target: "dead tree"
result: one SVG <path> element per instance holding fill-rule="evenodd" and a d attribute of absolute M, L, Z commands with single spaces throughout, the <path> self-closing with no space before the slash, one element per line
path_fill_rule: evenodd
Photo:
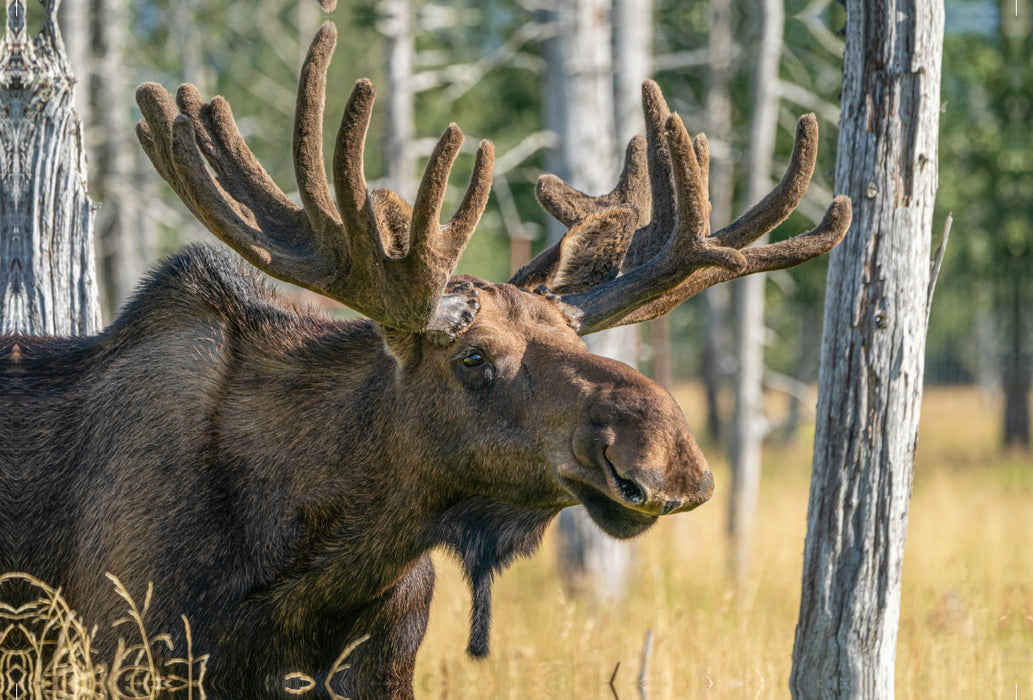
<path fill-rule="evenodd" d="M 730 446 L 732 468 L 728 528 L 732 544 L 732 572 L 740 591 L 745 587 L 749 571 L 754 523 L 759 493 L 762 445 L 767 427 L 763 404 L 764 351 L 764 286 L 767 276 L 760 275 L 741 279 L 734 285 L 737 367 L 735 382 L 735 399 Z M 784 27 L 784 11 L 781 0 L 766 0 L 762 3 L 763 19 L 753 89 L 754 99 L 747 185 L 747 200 L 756 201 L 768 190 L 774 150 L 779 99 L 779 73 Z"/>
<path fill-rule="evenodd" d="M 827 284 L 814 458 L 800 608 L 790 685 L 795 698 L 892 698 L 902 563 L 924 373 L 924 349 L 931 289 L 930 234 L 937 181 L 937 135 L 944 12 L 939 0 L 848 0 L 846 7 L 846 45 L 842 110 L 835 175 L 836 190 L 850 196 L 856 212 L 844 244 L 832 255 Z"/>
<path fill-rule="evenodd" d="M 45 17 L 41 32 L 31 41 L 26 32 L 26 8 L 23 0 L 7 1 L 6 33 L 0 47 L 0 184 L 0 333 L 31 333 L 54 335 L 75 335 L 95 332 L 101 326 L 92 237 L 93 212 L 87 191 L 82 129 L 74 111 L 75 79 L 65 54 L 56 18 L 57 0 L 44 1 Z"/>

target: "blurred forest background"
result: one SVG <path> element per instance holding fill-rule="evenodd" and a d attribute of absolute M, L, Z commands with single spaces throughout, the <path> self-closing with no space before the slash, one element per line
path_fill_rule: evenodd
<path fill-rule="evenodd" d="M 113 317 L 148 265 L 188 240 L 211 240 L 156 176 L 131 134 L 139 115 L 131 97 L 138 82 L 154 80 L 171 89 L 180 82 L 195 82 L 207 98 L 219 93 L 228 99 L 252 149 L 286 192 L 294 185 L 289 146 L 298 69 L 311 38 L 325 17 L 337 21 L 341 36 L 330 72 L 326 135 L 329 154 L 337 120 L 355 78 L 372 77 L 379 95 L 366 154 L 368 180 L 409 193 L 435 138 L 451 120 L 464 128 L 469 153 L 480 138 L 492 139 L 499 154 L 493 197 L 459 270 L 501 282 L 522 257 L 547 245 L 551 222 L 534 200 L 534 182 L 543 171 L 571 177 L 560 151 L 562 124 L 549 115 L 572 96 L 557 94 L 550 53 L 562 25 L 544 0 L 340 0 L 336 11 L 325 15 L 315 1 L 204 0 L 68 0 L 61 5 L 62 34 L 79 81 L 78 108 L 86 127 L 92 199 L 100 204 L 97 242 L 107 321 Z M 1033 75 L 1029 1 L 947 1 L 937 223 L 953 212 L 953 237 L 940 275 L 928 339 L 927 382 L 938 384 L 974 384 L 1000 400 L 1001 438 L 1006 439 L 1003 388 L 1010 398 L 1008 441 L 1029 445 L 1028 401 L 1033 355 L 1033 126 Z M 690 0 L 620 2 L 629 14 L 615 23 L 645 34 L 647 68 L 692 132 L 707 131 L 714 154 L 714 228 L 722 226 L 748 206 L 752 128 L 764 19 L 760 3 Z M 810 110 L 818 115 L 822 137 L 816 173 L 804 204 L 774 235 L 785 237 L 813 227 L 831 197 L 842 57 L 843 8 L 828 0 L 790 0 L 784 3 L 784 30 L 770 70 L 777 124 L 770 176 L 777 180 L 788 157 L 796 116 Z M 808 387 L 816 380 L 826 262 L 822 260 L 766 278 L 763 339 L 766 384 L 791 396 L 787 414 L 769 422 L 768 433 L 790 433 L 814 401 Z M 734 304 L 719 291 L 691 300 L 671 315 L 669 332 L 643 329 L 636 353 L 640 366 L 666 380 L 705 377 L 711 387 L 735 373 Z M 612 186 L 629 130 L 620 116 L 603 122 L 616 132 L 581 157 Z M 709 431 L 716 436 L 732 409 L 714 400 Z M 452 180 L 458 192 L 473 158 L 461 159 Z M 625 60 L 619 54 L 608 66 L 617 76 Z M 629 104 L 617 94 L 614 110 Z M 634 86 L 631 117 L 638 118 Z"/>

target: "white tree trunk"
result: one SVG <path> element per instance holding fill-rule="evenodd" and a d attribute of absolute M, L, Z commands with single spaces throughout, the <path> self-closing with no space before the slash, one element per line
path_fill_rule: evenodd
<path fill-rule="evenodd" d="M 130 77 L 126 70 L 126 45 L 130 37 L 131 11 L 127 0 L 97 0 L 98 18 L 94 47 L 94 54 L 102 79 L 95 84 L 96 94 L 95 103 L 107 107 L 93 110 L 94 128 L 91 132 L 100 138 L 96 148 L 97 159 L 93 182 L 93 193 L 101 202 L 97 217 L 96 230 L 100 245 L 100 274 L 103 285 L 106 311 L 112 317 L 131 294 L 150 260 L 151 236 L 138 207 L 141 187 L 138 181 L 138 158 L 141 150 L 133 137 L 133 124 L 129 107 L 132 103 Z"/>
<path fill-rule="evenodd" d="M 842 111 L 835 174 L 836 190 L 852 197 L 854 221 L 844 241 L 832 252 L 827 286 L 819 384 L 820 393 L 800 606 L 790 685 L 795 698 L 892 698 L 902 564 L 922 390 L 930 276 L 930 235 L 937 180 L 937 140 L 944 9 L 941 0 L 847 0 Z"/>
<path fill-rule="evenodd" d="M 730 491 L 729 530 L 732 541 L 732 569 L 739 590 L 743 590 L 749 576 L 753 533 L 761 470 L 761 449 L 767 426 L 763 408 L 764 342 L 764 290 L 766 275 L 757 273 L 735 281 L 735 331 L 738 366 L 735 381 L 735 399 L 730 448 L 733 478 Z M 769 192 L 779 103 L 779 72 L 784 24 L 783 0 L 764 0 L 762 32 L 753 87 L 754 97 L 748 175 L 747 198 L 750 206 Z"/>
<path fill-rule="evenodd" d="M 732 114 L 729 82 L 731 74 L 732 30 L 730 0 L 711 0 L 710 7 L 709 45 L 711 57 L 706 102 L 706 132 L 710 145 L 710 173 L 711 229 L 717 230 L 731 222 L 734 195 L 734 172 L 730 129 Z M 730 302 L 730 285 L 717 285 L 704 291 L 707 315 L 702 362 L 702 373 L 707 405 L 707 433 L 715 441 L 721 437 L 721 418 L 719 396 L 724 361 L 730 344 L 727 339 Z"/>
<path fill-rule="evenodd" d="M 73 69 L 77 83 L 74 106 L 81 124 L 89 124 L 89 82 L 92 74 L 90 56 L 90 0 L 81 0 L 77 2 L 66 1 L 61 3 L 58 12 L 58 21 L 65 49 L 65 55 L 69 64 Z"/>
<path fill-rule="evenodd" d="M 542 14 L 544 21 L 559 23 L 560 28 L 555 37 L 547 40 L 544 47 L 547 63 L 545 106 L 546 127 L 558 134 L 560 140 L 558 154 L 550 163 L 549 169 L 580 190 L 593 194 L 611 190 L 617 179 L 617 149 L 614 120 L 614 92 L 612 54 L 612 28 L 609 0 L 553 0 Z M 624 593 L 630 558 L 630 546 L 605 535 L 592 523 L 582 508 L 564 510 L 559 518 L 561 567 L 574 590 L 589 589 L 602 599 L 618 597 Z M 586 337 L 590 350 L 635 365 L 636 337 L 632 326 Z M 564 231 L 551 228 L 553 239 Z"/>
<path fill-rule="evenodd" d="M 87 193 L 85 157 L 82 130 L 74 111 L 74 80 L 57 27 L 54 2 L 45 2 L 46 20 L 40 33 L 30 44 L 24 23 L 25 7 L 22 0 L 8 0 L 6 34 L 0 45 L 0 246 L 0 333 L 68 335 L 93 333 L 99 329 L 100 319 L 92 236 L 93 210 Z"/>
<path fill-rule="evenodd" d="M 412 201 L 416 193 L 416 156 L 414 148 L 415 134 L 414 118 L 415 104 L 412 82 L 414 47 L 412 7 L 409 0 L 383 0 L 379 7 L 384 19 L 377 25 L 387 38 L 387 58 L 388 80 L 387 109 L 388 117 L 387 140 L 387 175 L 392 188 L 408 201 Z"/>

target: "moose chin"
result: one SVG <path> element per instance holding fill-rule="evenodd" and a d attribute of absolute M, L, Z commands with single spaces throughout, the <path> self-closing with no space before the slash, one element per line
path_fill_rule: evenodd
<path fill-rule="evenodd" d="M 387 188 L 367 191 L 362 151 L 375 94 L 369 80 L 356 83 L 344 113 L 332 158 L 333 186 L 324 171 L 322 120 L 328 66 L 337 32 L 329 22 L 317 34 L 302 70 L 292 147 L 301 206 L 280 192 L 247 148 L 223 99 L 204 103 L 195 87 L 182 85 L 174 98 L 155 83 L 139 87 L 139 139 L 155 167 L 193 214 L 238 255 L 195 245 L 153 269 L 117 320 L 99 336 L 80 338 L 2 337 L 0 355 L 0 571 L 24 571 L 60 589 L 88 625 L 101 624 L 95 644 L 101 652 L 117 644 L 108 626 L 122 608 L 104 573 L 113 572 L 132 593 L 156 586 L 148 624 L 172 632 L 170 658 L 183 654 L 182 614 L 192 624 L 194 648 L 210 654 L 206 684 L 216 696 L 280 697 L 289 672 L 325 681 L 341 651 L 367 635 L 334 679 L 336 691 L 352 698 L 410 698 L 415 656 L 424 634 L 435 576 L 428 552 L 439 545 L 456 552 L 474 593 L 469 653 L 487 655 L 492 578 L 517 556 L 532 554 L 550 520 L 563 508 L 581 503 L 603 531 L 619 539 L 639 535 L 663 515 L 691 510 L 711 498 L 714 479 L 678 405 L 665 390 L 627 365 L 588 353 L 582 335 L 661 316 L 695 293 L 740 275 L 789 267 L 823 254 L 839 243 L 850 221 L 849 201 L 838 196 L 815 230 L 774 244 L 746 247 L 785 219 L 800 201 L 814 168 L 818 130 L 812 114 L 800 119 L 791 164 L 770 195 L 721 231 L 709 231 L 707 140 L 690 136 L 652 81 L 642 86 L 646 134 L 630 141 L 621 178 L 612 192 L 593 198 L 545 175 L 536 188 L 541 205 L 569 228 L 564 237 L 502 285 L 453 273 L 489 197 L 494 148 L 482 141 L 463 201 L 447 224 L 439 223 L 448 174 L 464 137 L 452 124 L 437 143 L 412 206 Z M 292 306 L 260 281 L 256 269 L 344 303 L 370 320 L 340 321 Z"/>

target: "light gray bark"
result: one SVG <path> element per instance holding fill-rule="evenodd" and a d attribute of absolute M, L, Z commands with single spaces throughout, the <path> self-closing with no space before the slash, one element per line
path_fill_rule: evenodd
<path fill-rule="evenodd" d="M 5 38 L 0 43 L 0 333 L 71 335 L 97 332 L 100 321 L 92 236 L 93 213 L 87 190 L 82 130 L 74 111 L 74 80 L 57 26 L 54 0 L 45 3 L 46 19 L 41 32 L 30 42 L 25 29 L 25 7 L 22 0 L 8 0 Z"/>
<path fill-rule="evenodd" d="M 800 608 L 790 685 L 796 698 L 892 698 L 903 556 L 923 381 L 932 216 L 937 182 L 937 137 L 944 10 L 941 0 L 848 0 L 846 4 L 846 39 L 842 111 L 835 174 L 836 191 L 851 196 L 854 220 L 844 241 L 832 252 L 827 286 L 819 384 L 819 400 Z"/>
<path fill-rule="evenodd" d="M 547 65 L 545 105 L 546 127 L 557 133 L 560 139 L 558 152 L 549 164 L 549 169 L 578 189 L 593 194 L 600 194 L 613 188 L 617 177 L 617 146 L 615 132 L 611 10 L 609 0 L 553 0 L 542 14 L 543 21 L 559 23 L 557 35 L 543 42 Z M 592 523 L 582 508 L 563 510 L 559 520 L 561 566 L 573 590 L 588 589 L 604 600 L 622 595 L 626 587 L 626 574 L 630 561 L 630 549 L 627 544 L 608 537 Z M 586 337 L 590 350 L 634 365 L 636 349 L 633 326 Z M 564 231 L 552 228 L 553 240 Z"/>
<path fill-rule="evenodd" d="M 749 576 L 753 534 L 761 471 L 761 449 L 767 426 L 763 403 L 764 352 L 764 289 L 766 275 L 758 274 L 741 278 L 734 283 L 736 356 L 738 363 L 735 379 L 735 396 L 730 449 L 732 480 L 730 492 L 729 527 L 733 549 L 731 561 L 734 577 L 739 590 L 743 590 Z M 770 188 L 779 99 L 779 72 L 784 26 L 784 9 L 781 0 L 763 0 L 763 20 L 753 87 L 754 94 L 746 200 L 752 205 L 766 195 Z M 766 236 L 760 239 L 761 245 L 767 240 Z"/>
<path fill-rule="evenodd" d="M 127 46 L 130 36 L 131 13 L 128 0 L 96 0 L 100 20 L 96 24 L 94 55 L 102 79 L 95 83 L 95 103 L 99 108 L 92 110 L 93 128 L 89 131 L 97 140 L 95 149 L 96 159 L 92 183 L 95 197 L 100 201 L 96 225 L 96 234 L 99 241 L 100 273 L 108 318 L 113 317 L 132 292 L 150 261 L 153 240 L 149 221 L 143 217 L 139 207 L 141 187 L 138 176 L 138 160 L 141 150 L 133 137 L 133 121 L 131 117 L 132 91 L 131 78 L 125 69 Z"/>
<path fill-rule="evenodd" d="M 710 61 L 706 102 L 706 134 L 711 147 L 710 173 L 711 229 L 718 230 L 732 221 L 732 206 L 734 198 L 734 172 L 731 142 L 732 138 L 731 129 L 732 113 L 729 85 L 731 71 L 732 37 L 731 0 L 711 0 L 710 7 L 709 47 Z M 730 344 L 727 338 L 730 302 L 730 285 L 717 285 L 704 291 L 707 315 L 702 362 L 702 372 L 707 404 L 707 430 L 711 439 L 716 440 L 721 436 L 721 418 L 719 394 L 723 368 Z"/>
<path fill-rule="evenodd" d="M 89 124 L 89 83 L 91 74 L 90 49 L 90 0 L 82 0 L 75 2 L 65 0 L 58 9 L 58 21 L 65 49 L 65 55 L 69 64 L 73 68 L 77 82 L 75 106 L 80 123 Z"/>
<path fill-rule="evenodd" d="M 387 63 L 388 77 L 387 106 L 388 122 L 386 147 L 388 180 L 395 191 L 408 201 L 412 201 L 416 192 L 416 155 L 414 147 L 415 135 L 414 117 L 415 103 L 412 82 L 414 47 L 412 20 L 413 9 L 409 0 L 383 0 L 379 6 L 383 19 L 377 26 L 387 39 Z"/>

